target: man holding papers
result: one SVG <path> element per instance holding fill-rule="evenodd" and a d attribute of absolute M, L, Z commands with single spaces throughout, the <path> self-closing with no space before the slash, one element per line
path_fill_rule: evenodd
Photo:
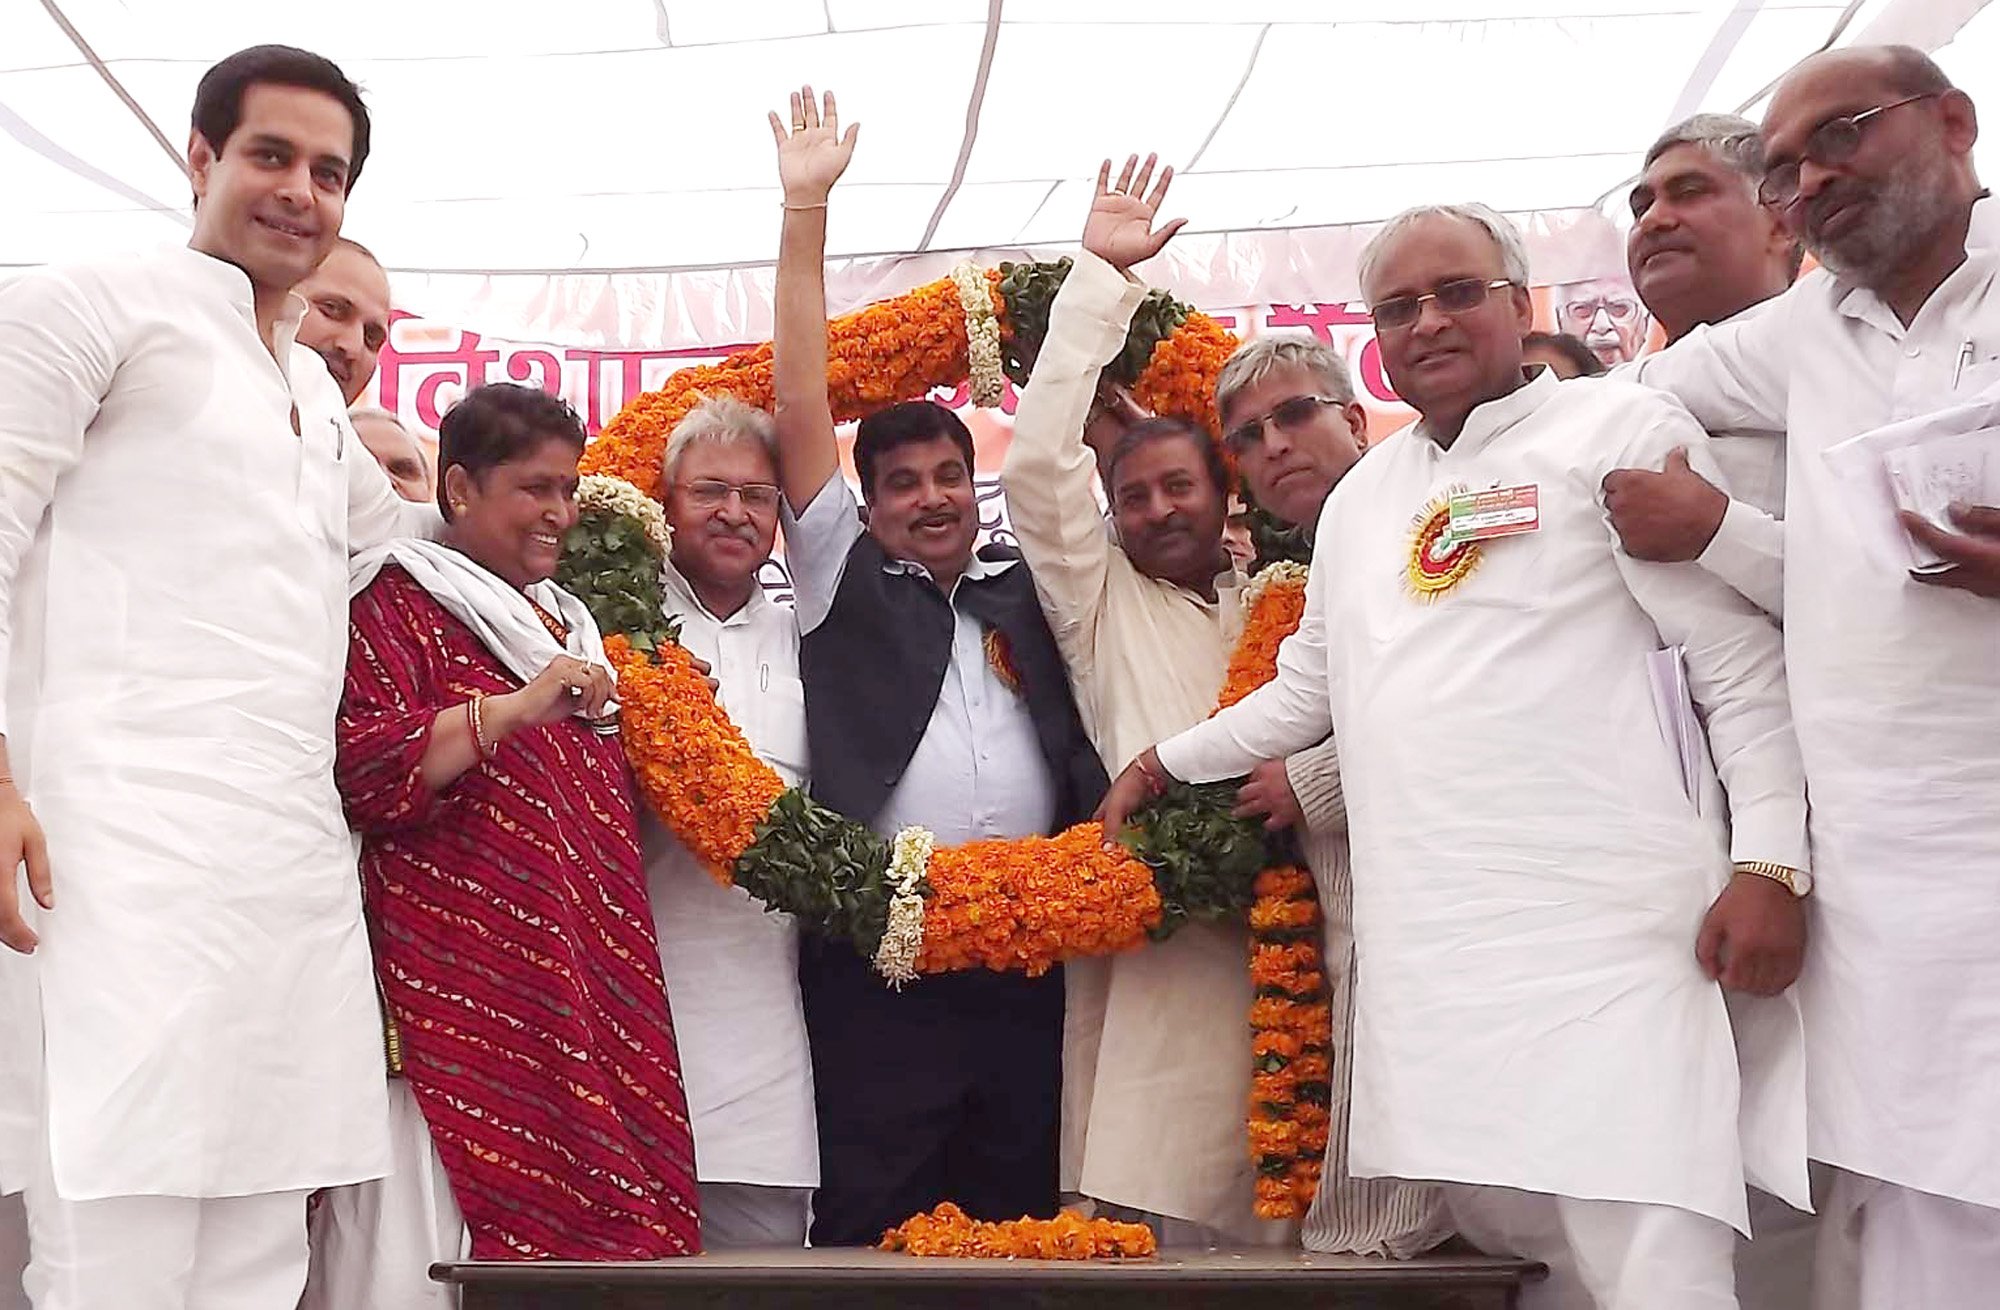
<path fill-rule="evenodd" d="M 1789 448 L 1785 530 L 1785 640 L 1799 740 L 1813 796 L 1812 841 L 1824 891 L 1816 893 L 1815 942 L 1800 989 L 1808 1030 L 1812 1156 L 1841 1170 L 1822 1231 L 1859 1243 L 1861 1305 L 1945 1310 L 1990 1305 L 2000 1274 L 2000 701 L 2000 572 L 1993 512 L 1943 511 L 1957 531 L 1914 530 L 1952 569 L 1910 574 L 1911 559 L 1886 559 L 1830 453 L 1863 435 L 1989 398 L 2000 385 L 2000 256 L 1965 246 L 1979 184 L 1970 158 L 1978 127 L 1972 103 L 1919 51 L 1875 46 L 1809 58 L 1779 85 L 1762 128 L 1768 167 L 1761 189 L 1823 265 L 1754 318 L 1700 331 L 1639 365 L 1640 380 L 1675 394 L 1709 427 L 1786 428 Z"/>
<path fill-rule="evenodd" d="M 1281 651 L 1277 680 L 1214 718 L 1142 754 L 1107 797 L 1105 821 L 1113 826 L 1165 776 L 1211 781 L 1337 733 L 1351 825 L 1357 977 L 1350 1167 L 1357 1174 L 1447 1181 L 1459 1230 L 1486 1249 L 1533 1255 L 1553 1269 L 1524 1305 L 1625 1310 L 1734 1308 L 1731 1228 L 1745 1225 L 1745 1176 L 1800 1204 L 1806 1189 L 1799 1024 L 1786 996 L 1803 951 L 1806 844 L 1803 777 L 1790 725 L 1778 633 L 1755 606 L 1696 565 L 1637 562 L 1619 550 L 1600 501 L 1601 476 L 1621 463 L 1651 466 L 1683 446 L 1697 469 L 1714 469 L 1705 434 L 1680 406 L 1645 388 L 1609 380 L 1574 386 L 1522 373 L 1521 340 L 1532 320 L 1520 235 L 1483 205 L 1411 210 L 1383 227 L 1359 268 L 1390 379 L 1421 420 L 1379 444 L 1337 486 L 1321 515 L 1303 625 Z M 1698 812 L 1656 715 L 1649 658 L 1663 647 L 1682 647 L 1693 699 L 1707 714 Z M 1741 1072 L 1724 987 L 1763 998 Z M 1715 773 L 1730 790 L 1726 824 Z"/>

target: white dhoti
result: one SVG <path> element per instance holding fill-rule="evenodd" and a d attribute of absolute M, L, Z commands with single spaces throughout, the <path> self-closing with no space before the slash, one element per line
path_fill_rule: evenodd
<path fill-rule="evenodd" d="M 297 1303 L 308 1270 L 304 1190 L 218 1198 L 140 1196 L 71 1201 L 58 1196 L 46 1165 L 25 1191 L 29 1256 L 23 1280 L 28 1302 L 37 1310 L 285 1310 Z"/>
<path fill-rule="evenodd" d="M 700 1183 L 699 1188 L 702 1244 L 705 1251 L 759 1247 L 804 1247 L 811 1218 L 812 1188 L 771 1186 L 737 1183 Z"/>
<path fill-rule="evenodd" d="M 1849 1303 L 1857 1310 L 1984 1310 L 1994 1304 L 2000 1288 L 2000 1210 L 1916 1190 L 1850 1172 L 1836 1170 L 1831 1197 L 1823 1218 L 1817 1279 L 1821 1288 L 1843 1283 L 1857 1289 Z"/>
<path fill-rule="evenodd" d="M 22 1195 L 0 1196 L 0 1310 L 29 1310 L 22 1280 L 28 1253 L 27 1221 Z"/>
<path fill-rule="evenodd" d="M 425 1120 L 405 1081 L 393 1078 L 388 1089 L 392 1171 L 382 1179 L 330 1189 L 311 1217 L 311 1270 L 299 1310 L 450 1310 L 458 1304 L 456 1288 L 430 1279 L 431 1264 L 465 1258 L 470 1240 Z"/>
<path fill-rule="evenodd" d="M 1495 1187 L 1452 1185 L 1445 1187 L 1449 1212 L 1461 1235 L 1482 1251 L 1537 1260 L 1549 1266 L 1548 1278 L 1523 1289 L 1522 1310 L 1737 1310 L 1732 1263 L 1735 1234 L 1728 1224 L 1695 1212 L 1662 1205 L 1553 1196 Z"/>

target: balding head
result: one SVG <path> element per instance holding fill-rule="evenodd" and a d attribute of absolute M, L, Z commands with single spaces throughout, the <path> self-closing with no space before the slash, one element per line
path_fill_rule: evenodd
<path fill-rule="evenodd" d="M 1965 229 L 1979 189 L 1971 158 L 1978 125 L 1972 103 L 1924 53 L 1909 47 L 1871 46 L 1827 51 L 1804 60 L 1778 85 L 1762 127 L 1768 171 L 1763 192 L 1767 201 L 1781 204 L 1788 225 L 1827 268 L 1896 302 L 1898 287 L 1920 284 L 1924 295 L 1935 283 L 1932 266 L 1952 267 L 1962 255 Z"/>

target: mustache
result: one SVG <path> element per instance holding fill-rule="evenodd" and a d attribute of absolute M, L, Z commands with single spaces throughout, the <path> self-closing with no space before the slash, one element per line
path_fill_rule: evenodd
<path fill-rule="evenodd" d="M 1804 216 L 1804 224 L 1808 231 L 1817 232 L 1834 211 L 1848 205 L 1870 203 L 1875 189 L 1861 182 L 1844 179 L 1837 179 L 1831 182 L 1807 203 Z"/>

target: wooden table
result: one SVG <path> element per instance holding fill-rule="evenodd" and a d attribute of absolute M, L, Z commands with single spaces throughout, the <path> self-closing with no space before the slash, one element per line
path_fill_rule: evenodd
<path fill-rule="evenodd" d="M 1523 1281 L 1541 1275 L 1541 1266 L 1523 1260 L 1442 1254 L 1409 1261 L 1316 1255 L 1295 1251 L 1204 1252 L 1120 1262 L 1085 1262 L 927 1259 L 864 1249 L 734 1251 L 659 1263 L 459 1262 L 433 1265 L 432 1278 L 462 1287 L 464 1310 L 666 1310 L 714 1310 L 749 1306 L 763 1310 L 966 1310 L 1160 1310 L 1196 1306 L 1218 1310 L 1287 1310 L 1292 1306 L 1330 1310 L 1512 1310 Z"/>

